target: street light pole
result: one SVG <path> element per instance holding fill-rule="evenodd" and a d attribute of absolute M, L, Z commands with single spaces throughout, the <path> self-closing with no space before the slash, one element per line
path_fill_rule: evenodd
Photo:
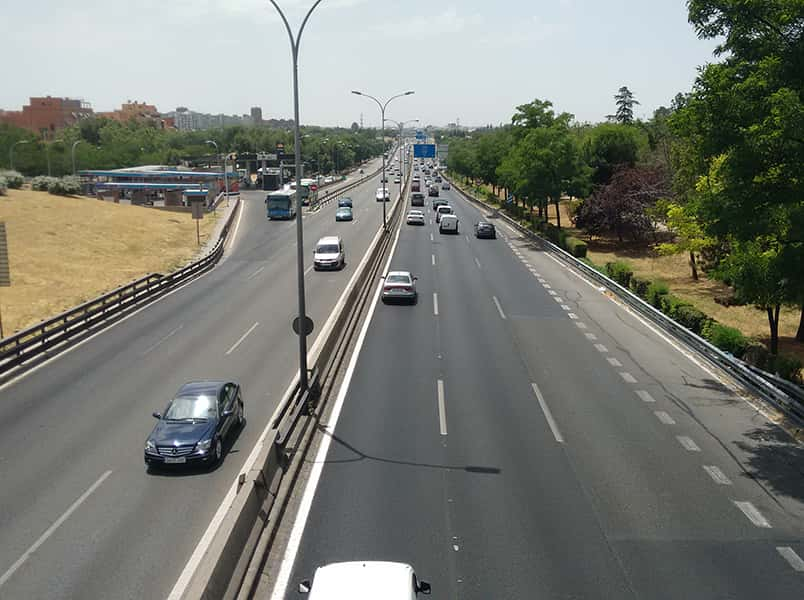
<path fill-rule="evenodd" d="M 404 126 L 410 123 L 418 123 L 420 119 L 414 119 L 401 122 L 389 118 L 385 120 L 396 124 L 399 128 L 399 149 L 401 157 L 402 173 L 400 185 L 400 190 L 402 186 L 405 178 L 405 172 L 406 154 L 403 150 L 402 145 L 402 138 Z"/>
<path fill-rule="evenodd" d="M 28 140 L 20 140 L 13 143 L 10 148 L 9 152 L 9 156 L 10 170 L 14 170 L 13 157 L 14 148 L 16 145 L 27 144 L 31 142 Z"/>
<path fill-rule="evenodd" d="M 76 146 L 84 140 L 80 139 L 75 141 L 74 141 L 71 148 L 72 170 L 73 175 L 76 175 L 76 155 L 75 157 Z"/>
<path fill-rule="evenodd" d="M 227 207 L 229 200 L 229 191 L 227 171 L 227 166 L 226 162 L 227 158 L 224 154 L 223 164 L 225 193 L 227 201 Z M 216 150 L 216 156 L 220 156 L 218 145 L 214 140 L 207 140 L 206 143 L 214 146 Z"/>
<path fill-rule="evenodd" d="M 286 17 L 275 0 L 269 0 L 282 19 L 288 34 L 292 52 L 294 116 L 294 142 L 296 185 L 296 202 L 297 260 L 299 340 L 299 366 L 300 390 L 305 391 L 309 388 L 307 365 L 307 344 L 305 292 L 304 277 L 304 257 L 303 234 L 301 181 L 302 177 L 301 152 L 301 141 L 299 107 L 298 64 L 298 55 L 301 36 L 312 13 L 322 0 L 316 0 L 305 16 L 295 37 Z"/>
<path fill-rule="evenodd" d="M 64 141 L 61 139 L 56 139 L 58 140 L 53 140 L 49 142 L 46 140 L 44 141 L 46 153 L 47 169 L 49 178 L 51 175 L 51 167 L 50 150 L 49 152 L 50 145 Z"/>
<path fill-rule="evenodd" d="M 352 94 L 366 97 L 375 101 L 379 107 L 381 112 L 381 132 L 383 144 L 382 171 L 382 181 L 383 197 L 382 201 L 383 207 L 383 229 L 387 232 L 386 199 L 386 167 L 384 139 L 385 110 L 390 102 L 395 99 L 400 97 L 414 94 L 414 91 L 409 91 L 395 95 L 390 98 L 384 103 L 373 96 L 362 92 L 353 90 Z"/>

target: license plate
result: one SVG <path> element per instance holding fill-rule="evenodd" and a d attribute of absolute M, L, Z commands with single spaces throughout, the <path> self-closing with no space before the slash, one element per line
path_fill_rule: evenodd
<path fill-rule="evenodd" d="M 186 463 L 186 457 L 165 457 L 165 463 L 168 464 L 182 464 Z"/>

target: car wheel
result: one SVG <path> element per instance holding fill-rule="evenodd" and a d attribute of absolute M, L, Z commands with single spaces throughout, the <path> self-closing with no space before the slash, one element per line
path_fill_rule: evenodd
<path fill-rule="evenodd" d="M 222 460 L 222 443 L 220 439 L 221 438 L 217 438 L 215 443 L 214 450 L 214 458 L 211 463 L 211 467 L 214 467 L 220 464 Z"/>
<path fill-rule="evenodd" d="M 239 405 L 237 417 L 237 426 L 241 428 L 245 425 L 245 415 L 244 404 L 241 402 Z"/>

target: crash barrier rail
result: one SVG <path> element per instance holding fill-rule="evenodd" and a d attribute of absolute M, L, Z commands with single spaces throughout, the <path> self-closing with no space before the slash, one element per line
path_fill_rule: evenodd
<path fill-rule="evenodd" d="M 0 340 L 0 377 L 4 377 L 55 349 L 61 350 L 83 338 L 101 325 L 105 325 L 129 312 L 133 308 L 157 297 L 214 266 L 222 256 L 226 239 L 238 207 L 234 207 L 222 229 L 217 242 L 208 254 L 177 271 L 166 275 L 150 274 L 102 295 L 4 339 Z"/>
<path fill-rule="evenodd" d="M 312 209 L 317 210 L 321 208 L 330 202 L 341 197 L 343 193 L 350 191 L 356 187 L 377 176 L 382 170 L 381 166 L 369 174 L 364 176 L 342 188 L 340 188 L 329 193 L 322 199 L 319 194 L 318 201 Z M 392 153 L 396 151 L 396 147 L 392 152 Z"/>
<path fill-rule="evenodd" d="M 523 226 L 497 208 L 469 194 L 453 182 L 454 188 L 468 200 L 485 208 L 526 236 L 537 241 L 565 262 L 614 293 L 631 308 L 669 333 L 748 388 L 798 420 L 804 420 L 804 389 L 755 367 L 751 366 L 723 351 L 672 319 L 621 285 L 551 242 Z"/>
<path fill-rule="evenodd" d="M 230 599 L 251 598 L 257 594 L 263 565 L 312 438 L 322 406 L 318 398 L 326 399 L 329 394 L 320 394 L 326 380 L 328 388 L 340 365 L 376 282 L 376 277 L 391 244 L 392 232 L 403 211 L 410 176 L 388 213 L 388 230 L 379 229 L 308 355 L 308 363 L 313 365 L 309 379 L 309 389 L 300 393 L 298 374 L 281 400 L 268 429 L 257 445 L 262 446 L 251 469 L 238 475 L 236 493 L 185 589 L 179 594 L 172 594 L 171 598 L 195 599 L 200 598 Z"/>

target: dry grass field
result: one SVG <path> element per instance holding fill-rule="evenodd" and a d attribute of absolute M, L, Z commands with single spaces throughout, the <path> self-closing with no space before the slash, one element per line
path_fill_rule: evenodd
<path fill-rule="evenodd" d="M 8 196 L 0 197 L 0 220 L 6 223 L 10 259 L 11 287 L 0 288 L 0 308 L 2 312 L 4 335 L 9 335 L 92 298 L 152 272 L 164 273 L 183 265 L 197 253 L 196 226 L 189 213 L 168 212 L 151 208 L 116 204 L 83 197 L 64 197 L 24 189 L 8 191 Z M 217 215 L 206 214 L 201 223 L 201 244 L 212 232 Z"/>

